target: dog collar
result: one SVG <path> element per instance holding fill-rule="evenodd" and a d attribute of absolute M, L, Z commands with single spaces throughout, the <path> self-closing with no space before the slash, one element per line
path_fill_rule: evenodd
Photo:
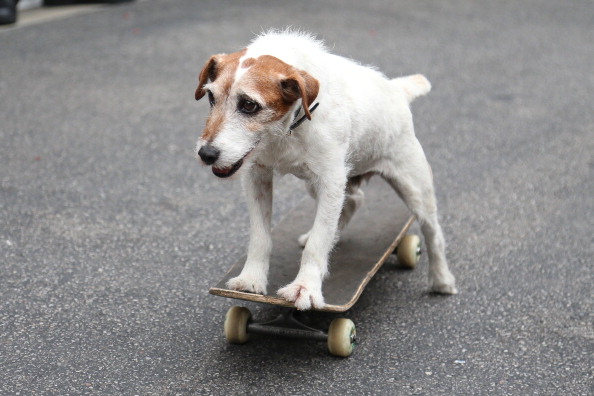
<path fill-rule="evenodd" d="M 292 123 L 289 128 L 289 134 L 291 134 L 293 130 L 300 126 L 307 118 L 307 117 L 308 116 L 304 115 L 303 116 Z M 314 112 L 317 107 L 319 106 L 319 102 L 313 105 L 309 110 L 310 114 Z M 294 116 L 295 120 L 298 117 L 302 109 L 303 108 L 299 107 Z"/>

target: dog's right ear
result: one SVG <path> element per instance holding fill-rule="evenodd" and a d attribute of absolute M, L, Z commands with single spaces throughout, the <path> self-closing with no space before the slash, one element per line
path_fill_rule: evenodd
<path fill-rule="evenodd" d="M 311 116 L 309 108 L 310 104 L 316 99 L 319 91 L 319 81 L 304 71 L 296 70 L 296 72 L 280 82 L 283 98 L 290 103 L 300 98 L 302 99 L 302 104 L 306 117 L 311 121 Z"/>
<path fill-rule="evenodd" d="M 204 86 L 210 81 L 214 81 L 217 76 L 217 71 L 218 59 L 221 55 L 213 55 L 207 62 L 202 70 L 199 75 L 199 83 L 195 93 L 195 99 L 200 100 L 206 93 Z"/>

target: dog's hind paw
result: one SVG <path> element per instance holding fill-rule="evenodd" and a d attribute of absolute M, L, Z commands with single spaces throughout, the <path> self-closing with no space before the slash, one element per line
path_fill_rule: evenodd
<path fill-rule="evenodd" d="M 453 295 L 458 294 L 458 292 L 457 288 L 453 285 L 447 285 L 441 284 L 437 285 L 433 284 L 431 288 L 431 291 L 435 293 Z"/>
<path fill-rule="evenodd" d="M 320 309 L 325 306 L 324 298 L 322 294 L 321 287 L 311 287 L 302 282 L 296 281 L 278 290 L 277 294 L 284 299 L 293 303 L 298 310 Z"/>
<path fill-rule="evenodd" d="M 263 281 L 254 277 L 240 275 L 227 281 L 227 287 L 232 290 L 249 292 L 252 293 L 266 295 L 266 280 Z"/>
<path fill-rule="evenodd" d="M 430 281 L 430 288 L 432 292 L 442 294 L 448 294 L 453 295 L 458 294 L 458 290 L 455 286 L 455 279 L 453 275 L 448 271 L 447 272 L 439 274 L 439 276 L 430 276 L 429 283 Z"/>

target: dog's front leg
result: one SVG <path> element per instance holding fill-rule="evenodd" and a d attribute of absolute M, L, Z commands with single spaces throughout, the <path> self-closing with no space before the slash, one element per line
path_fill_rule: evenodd
<path fill-rule="evenodd" d="M 250 238 L 246 263 L 240 275 L 227 281 L 227 285 L 230 289 L 262 294 L 266 294 L 267 280 L 270 254 L 272 248 L 271 229 L 272 196 L 273 174 L 272 168 L 262 166 L 255 163 L 242 177 L 242 183 L 246 194 L 250 217 Z"/>
<path fill-rule="evenodd" d="M 277 291 L 278 295 L 291 302 L 300 310 L 307 310 L 313 308 L 323 308 L 325 304 L 322 292 L 322 284 L 328 270 L 328 259 L 336 238 L 338 223 L 345 195 L 346 175 L 335 172 L 331 175 L 320 179 L 316 185 L 317 207 L 315 219 L 302 255 L 300 269 L 295 281 Z"/>

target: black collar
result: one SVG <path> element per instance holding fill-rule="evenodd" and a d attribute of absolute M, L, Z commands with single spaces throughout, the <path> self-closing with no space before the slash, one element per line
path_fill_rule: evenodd
<path fill-rule="evenodd" d="M 289 134 L 291 134 L 293 130 L 300 126 L 307 118 L 307 115 L 303 115 L 303 116 L 292 123 L 289 128 Z M 309 110 L 311 115 L 315 110 L 319 105 L 319 103 L 315 103 Z M 303 108 L 299 107 L 294 116 L 295 120 L 298 117 L 302 109 Z"/>

